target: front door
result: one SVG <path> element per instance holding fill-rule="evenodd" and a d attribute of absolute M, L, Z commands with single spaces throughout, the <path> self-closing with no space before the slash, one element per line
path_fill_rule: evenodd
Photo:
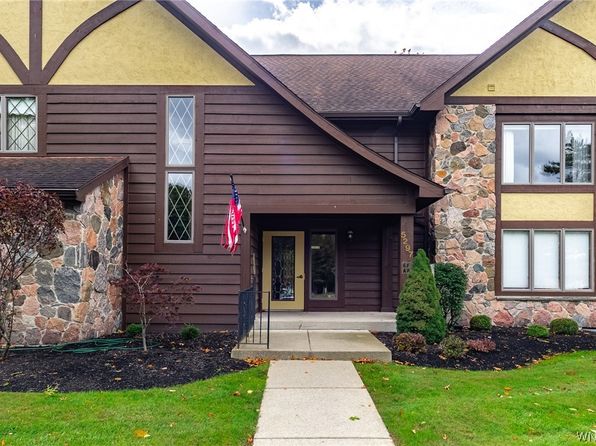
<path fill-rule="evenodd" d="M 267 295 L 271 292 L 271 310 L 304 310 L 304 285 L 305 281 L 304 232 L 298 231 L 263 231 L 263 306 L 267 309 Z"/>

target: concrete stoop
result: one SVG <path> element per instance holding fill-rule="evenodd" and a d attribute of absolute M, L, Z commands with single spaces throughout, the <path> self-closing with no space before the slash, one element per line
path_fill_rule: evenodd
<path fill-rule="evenodd" d="M 375 332 L 395 332 L 395 312 L 314 312 L 282 311 L 272 311 L 270 315 L 270 326 L 271 330 L 367 330 Z M 263 313 L 261 322 L 259 313 L 255 320 L 255 327 L 261 325 L 264 330 L 267 326 L 267 314 Z"/>
<path fill-rule="evenodd" d="M 268 350 L 266 345 L 241 343 L 233 349 L 231 354 L 232 358 L 239 359 L 257 358 L 282 360 L 293 359 L 347 360 L 354 361 L 365 359 L 380 362 L 391 362 L 391 351 L 367 330 L 271 330 L 270 335 L 270 346 Z"/>

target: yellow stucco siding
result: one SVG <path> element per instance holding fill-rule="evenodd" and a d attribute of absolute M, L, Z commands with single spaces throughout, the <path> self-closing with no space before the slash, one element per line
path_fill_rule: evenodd
<path fill-rule="evenodd" d="M 575 0 L 550 19 L 552 21 L 568 29 L 596 44 L 596 1 L 592 0 Z"/>
<path fill-rule="evenodd" d="M 21 83 L 17 76 L 6 60 L 0 55 L 0 85 L 21 85 Z"/>
<path fill-rule="evenodd" d="M 143 0 L 97 29 L 84 39 L 70 54 L 49 84 L 115 85 L 253 85 L 246 77 L 157 3 L 152 0 Z"/>
<path fill-rule="evenodd" d="M 596 96 L 596 61 L 583 51 L 559 38 L 541 29 L 537 29 L 483 70 L 455 92 L 452 96 Z M 494 91 L 488 91 L 488 85 L 494 85 Z"/>
<path fill-rule="evenodd" d="M 587 193 L 503 193 L 501 196 L 501 221 L 593 221 L 594 215 L 594 201 L 593 194 Z"/>
<path fill-rule="evenodd" d="M 43 18 L 42 63 L 45 66 L 49 59 L 66 37 L 87 19 L 107 6 L 115 1 L 113 0 L 44 0 L 42 12 Z"/>
<path fill-rule="evenodd" d="M 27 67 L 29 66 L 29 2 L 21 0 L 0 0 L 0 32 L 19 56 Z"/>

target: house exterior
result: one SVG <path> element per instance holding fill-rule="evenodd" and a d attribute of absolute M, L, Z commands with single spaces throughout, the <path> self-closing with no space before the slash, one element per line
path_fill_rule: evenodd
<path fill-rule="evenodd" d="M 185 275 L 200 287 L 191 304 L 183 306 L 180 322 L 198 324 L 205 330 L 236 327 L 238 291 L 250 287 L 271 295 L 273 310 L 312 311 L 394 311 L 415 249 L 424 248 L 438 260 L 461 264 L 470 279 L 465 315 L 488 314 L 500 326 L 544 322 L 558 316 L 574 317 L 582 326 L 596 326 L 596 293 L 594 289 L 594 191 L 592 156 L 596 115 L 595 2 L 551 0 L 481 55 L 249 56 L 185 1 L 153 0 L 94 0 L 85 2 L 9 0 L 0 4 L 3 21 L 0 25 L 0 176 L 10 182 L 30 178 L 29 169 L 41 169 L 39 186 L 64 193 L 78 223 L 62 254 L 50 261 L 52 272 L 41 284 L 35 267 L 19 301 L 20 343 L 57 343 L 70 328 L 73 340 L 104 334 L 134 318 L 134 309 L 121 302 L 117 291 L 95 286 L 98 269 L 108 284 L 123 264 L 160 263 L 174 276 Z M 240 193 L 246 229 L 238 254 L 231 256 L 219 244 L 230 193 L 229 174 L 233 174 Z M 62 278 L 66 273 L 81 290 L 64 300 Z M 84 215 L 89 195 L 99 201 L 95 219 Z M 86 172 L 77 184 L 66 184 L 74 173 L 58 175 L 68 168 Z M 102 310 L 78 310 L 104 293 Z M 121 232 L 111 214 L 115 202 L 121 213 Z M 99 162 L 97 179 L 84 169 Z M 50 287 L 56 300 L 43 300 Z"/>

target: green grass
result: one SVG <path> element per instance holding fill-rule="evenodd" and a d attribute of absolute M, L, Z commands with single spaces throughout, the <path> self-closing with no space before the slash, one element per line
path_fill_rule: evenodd
<path fill-rule="evenodd" d="M 244 445 L 254 433 L 266 379 L 267 367 L 261 366 L 249 370 L 222 376 L 181 386 L 143 390 L 103 392 L 52 393 L 0 393 L 0 444 L 8 446 L 17 445 L 69 446 L 89 445 Z M 141 431 L 145 431 L 149 436 L 143 439 Z"/>
<path fill-rule="evenodd" d="M 596 351 L 560 355 L 527 368 L 505 371 L 471 372 L 446 370 L 386 364 L 356 364 L 357 368 L 396 444 L 409 446 L 424 445 L 534 445 L 551 446 L 588 444 L 577 439 L 576 432 L 596 429 Z"/>

